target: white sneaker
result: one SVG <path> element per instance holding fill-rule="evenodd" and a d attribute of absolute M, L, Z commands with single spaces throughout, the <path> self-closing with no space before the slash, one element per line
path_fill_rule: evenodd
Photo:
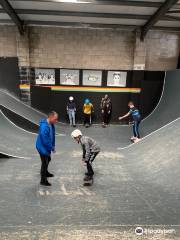
<path fill-rule="evenodd" d="M 137 138 L 133 136 L 131 138 L 132 142 L 133 141 Z"/>
<path fill-rule="evenodd" d="M 141 139 L 140 138 L 136 138 L 134 141 L 134 143 L 138 143 Z"/>

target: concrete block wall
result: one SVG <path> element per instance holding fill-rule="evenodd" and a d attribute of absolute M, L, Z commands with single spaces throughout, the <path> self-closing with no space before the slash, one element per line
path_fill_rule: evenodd
<path fill-rule="evenodd" d="M 19 59 L 19 67 L 43 67 L 58 68 L 62 67 L 67 68 L 78 68 L 101 69 L 125 69 L 123 70 L 133 69 L 135 64 L 144 64 L 146 70 L 164 70 L 175 69 L 177 65 L 177 61 L 179 53 L 179 46 L 180 34 L 172 32 L 154 31 L 149 32 L 144 42 L 141 42 L 137 33 L 129 31 L 123 30 L 97 29 L 74 28 L 47 27 L 29 27 L 25 35 L 24 36 L 20 36 L 15 26 L 0 26 L 0 56 L 6 57 L 17 56 Z"/>
<path fill-rule="evenodd" d="M 30 62 L 31 66 L 46 67 L 50 66 L 51 67 L 83 68 L 102 69 L 119 69 L 119 67 L 123 69 L 128 69 L 132 67 L 133 63 L 134 39 L 134 35 L 132 32 L 124 31 L 105 30 L 83 29 L 78 29 L 48 28 L 44 28 L 40 27 L 36 28 L 33 27 L 29 30 L 31 31 L 30 38 Z"/>

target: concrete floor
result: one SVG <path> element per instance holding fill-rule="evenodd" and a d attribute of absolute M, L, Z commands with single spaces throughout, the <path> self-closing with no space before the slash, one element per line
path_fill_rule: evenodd
<path fill-rule="evenodd" d="M 3 234 L 1 239 L 6 239 L 5 234 L 9 237 L 17 234 L 19 237 L 24 234 L 28 236 L 27 239 L 38 239 L 37 236 L 47 235 L 45 239 L 56 239 L 61 239 L 64 233 L 66 240 L 70 238 L 69 231 L 74 233 L 74 239 L 84 238 L 85 234 L 89 240 L 98 235 L 100 239 L 108 239 L 111 234 L 113 239 L 119 239 L 121 232 L 122 226 L 126 225 L 127 233 L 131 238 L 136 237 L 133 226 L 148 226 L 152 225 L 167 226 L 164 228 L 173 229 L 177 232 L 169 234 L 167 239 L 172 239 L 169 237 L 176 237 L 179 232 L 180 217 L 179 204 L 180 201 L 178 176 L 180 175 L 180 170 L 178 162 L 179 156 L 179 152 L 174 150 L 178 144 L 180 120 L 178 120 L 158 132 L 151 135 L 141 142 L 127 149 L 120 151 L 114 149 L 113 144 L 107 147 L 101 144 L 102 152 L 96 160 L 94 166 L 96 172 L 94 186 L 87 188 L 83 187 L 82 180 L 85 169 L 80 163 L 81 157 L 81 152 L 79 146 L 68 136 L 57 138 L 57 152 L 53 157 L 49 170 L 55 174 L 55 178 L 51 178 L 52 187 L 40 187 L 39 182 L 40 177 L 39 173 L 40 161 L 38 155 L 32 151 L 31 157 L 24 159 L 0 159 L 0 186 L 1 192 L 0 203 L 0 228 Z M 168 147 L 168 153 L 161 150 Z M 169 136 L 172 140 L 168 142 Z M 71 229 L 67 232 L 65 228 Z M 30 141 L 30 148 L 33 148 Z M 17 239 L 12 237 L 8 239 Z M 158 156 L 157 160 L 154 156 Z M 55 238 L 53 234 L 58 236 Z"/>

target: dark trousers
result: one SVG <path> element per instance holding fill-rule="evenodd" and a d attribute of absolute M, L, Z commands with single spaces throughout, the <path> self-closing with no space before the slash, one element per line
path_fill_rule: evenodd
<path fill-rule="evenodd" d="M 92 163 L 96 157 L 99 153 L 100 152 L 93 152 L 95 153 L 91 153 L 89 159 L 86 163 L 87 163 L 87 170 L 88 176 L 93 176 L 94 174 L 93 168 L 92 167 Z"/>
<path fill-rule="evenodd" d="M 134 137 L 140 138 L 139 130 L 139 126 L 141 122 L 142 121 L 134 121 L 133 126 L 133 131 Z"/>
<path fill-rule="evenodd" d="M 47 181 L 48 167 L 49 163 L 51 160 L 51 156 L 40 155 L 41 161 L 41 182 L 45 182 Z"/>
<path fill-rule="evenodd" d="M 91 125 L 91 114 L 84 114 L 84 125 L 88 124 Z"/>
<path fill-rule="evenodd" d="M 109 113 L 105 111 L 102 115 L 103 117 L 103 123 L 108 125 L 110 121 L 110 118 L 111 114 L 107 114 Z"/>

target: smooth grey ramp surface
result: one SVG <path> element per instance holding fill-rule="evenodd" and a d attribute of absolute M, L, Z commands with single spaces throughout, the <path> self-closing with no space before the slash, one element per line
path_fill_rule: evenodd
<path fill-rule="evenodd" d="M 20 101 L 19 99 L 13 96 L 7 92 L 0 90 L 0 105 L 1 105 L 11 110 L 33 122 L 37 124 L 39 123 L 39 119 L 45 116 L 46 115 L 42 113 L 38 111 L 37 111 L 29 106 Z"/>
<path fill-rule="evenodd" d="M 37 137 L 35 135 L 31 134 L 20 129 L 11 124 L 4 116 L 0 110 L 0 152 L 7 154 L 9 156 L 29 157 L 32 157 L 37 154 L 34 148 L 35 137 Z"/>
<path fill-rule="evenodd" d="M 39 128 L 40 127 L 36 124 L 32 122 L 20 115 L 1 105 L 0 104 L 0 108 L 3 113 L 12 123 L 21 128 L 32 133 L 37 133 Z"/>
<path fill-rule="evenodd" d="M 154 112 L 142 122 L 142 136 L 145 136 L 153 131 L 157 130 L 158 129 L 172 121 L 180 117 L 180 111 L 177 110 L 180 108 L 180 70 L 176 70 L 172 71 L 168 71 L 166 74 L 164 89 L 161 100 L 160 100 L 159 104 Z"/>
<path fill-rule="evenodd" d="M 173 224 L 180 225 L 180 177 L 180 153 L 179 148 L 180 130 L 180 119 L 173 122 L 167 126 L 152 134 L 144 139 L 145 140 L 134 145 L 130 148 L 121 151 L 125 157 L 125 164 L 127 171 L 131 177 L 133 181 L 132 182 L 133 188 L 137 193 L 148 205 L 156 214 L 160 219 L 158 224 Z"/>

